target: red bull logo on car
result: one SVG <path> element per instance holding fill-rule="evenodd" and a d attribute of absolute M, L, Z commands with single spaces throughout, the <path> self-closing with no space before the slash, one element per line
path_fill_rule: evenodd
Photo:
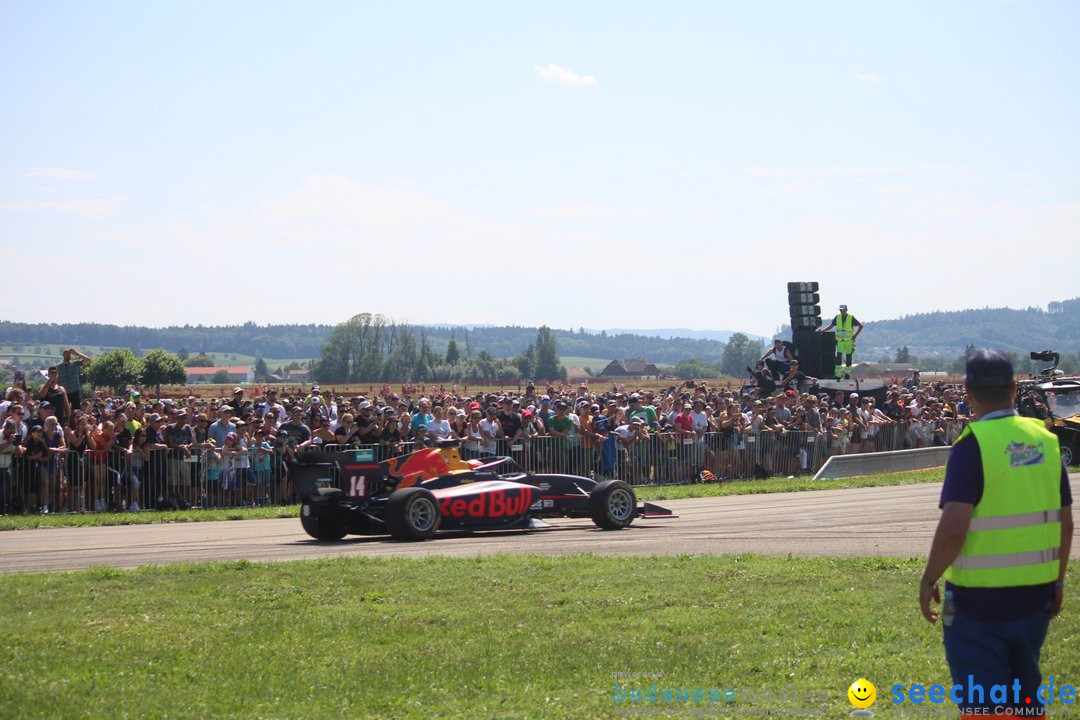
<path fill-rule="evenodd" d="M 533 490 L 530 486 L 510 489 L 498 489 L 486 491 L 469 497 L 441 497 L 439 502 L 442 515 L 447 518 L 504 518 L 509 519 L 524 514 L 533 503 Z"/>
<path fill-rule="evenodd" d="M 1018 467 L 1038 465 L 1044 463 L 1044 446 L 1042 442 L 1037 445 L 1033 445 L 1017 442 L 1007 445 L 1006 452 L 1009 454 L 1011 467 Z"/>

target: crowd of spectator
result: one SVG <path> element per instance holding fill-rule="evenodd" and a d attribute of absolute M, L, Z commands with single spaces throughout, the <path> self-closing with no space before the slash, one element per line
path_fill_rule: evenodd
<path fill-rule="evenodd" d="M 286 394 L 273 386 L 254 392 L 238 386 L 226 397 L 205 399 L 192 396 L 148 400 L 137 389 L 115 397 L 99 390 L 84 396 L 78 381 L 78 365 L 88 358 L 71 349 L 62 365 L 48 368 L 46 381 L 32 392 L 21 378 L 8 388 L 0 407 L 0 513 L 125 510 L 146 508 L 244 505 L 291 501 L 286 469 L 297 453 L 312 446 L 375 445 L 382 458 L 448 440 L 458 441 L 466 459 L 506 453 L 527 469 L 622 478 L 635 484 L 811 472 L 830 454 L 948 444 L 969 414 L 962 386 L 920 384 L 917 376 L 889 386 L 884 403 L 857 393 L 813 394 L 777 377 L 763 384 L 759 366 L 751 384 L 736 389 L 689 382 L 633 392 L 618 386 L 528 386 L 499 394 L 451 390 L 407 388 L 396 394 L 387 386 L 353 397 L 314 386 Z"/>

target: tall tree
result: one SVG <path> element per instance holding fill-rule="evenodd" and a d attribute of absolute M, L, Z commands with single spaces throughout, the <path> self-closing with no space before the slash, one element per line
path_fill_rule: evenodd
<path fill-rule="evenodd" d="M 315 364 L 315 377 L 322 382 L 351 382 L 376 380 L 380 377 L 383 363 L 381 345 L 381 339 L 387 323 L 383 316 L 369 313 L 360 313 L 335 327 L 323 347 L 321 356 Z"/>
<path fill-rule="evenodd" d="M 461 357 L 453 331 L 451 335 L 448 345 L 445 357 L 445 361 L 447 365 L 453 365 L 459 362 Z"/>
<path fill-rule="evenodd" d="M 144 386 L 155 385 L 156 397 L 161 398 L 160 385 L 165 384 L 186 384 L 187 378 L 187 371 L 179 356 L 159 348 L 147 352 L 141 360 L 140 380 Z"/>
<path fill-rule="evenodd" d="M 720 368 L 725 375 L 736 377 L 744 376 L 746 366 L 753 367 L 755 363 L 763 353 L 761 341 L 754 341 L 743 333 L 735 332 L 729 339 L 724 348 Z"/>
<path fill-rule="evenodd" d="M 522 378 L 530 379 L 535 376 L 536 360 L 536 354 L 534 346 L 530 344 L 524 353 L 513 357 L 513 363 L 518 369 Z"/>
<path fill-rule="evenodd" d="M 437 360 L 428 343 L 426 330 L 421 326 L 420 337 L 420 351 L 413 372 L 412 379 L 416 381 L 423 381 L 431 379 L 431 370 L 435 365 Z"/>
<path fill-rule="evenodd" d="M 255 363 L 253 373 L 255 382 L 259 382 L 260 383 L 268 381 L 270 375 L 266 362 L 262 357 L 258 357 Z"/>
<path fill-rule="evenodd" d="M 207 356 L 204 352 L 201 352 L 196 355 L 188 359 L 185 363 L 187 367 L 213 367 L 214 363 L 212 359 Z"/>
<path fill-rule="evenodd" d="M 141 362 L 130 349 L 117 349 L 95 358 L 91 361 L 88 373 L 88 378 L 92 386 L 112 389 L 117 394 L 122 393 L 125 387 L 137 383 L 141 373 Z"/>
<path fill-rule="evenodd" d="M 911 363 L 911 354 L 909 348 L 905 345 L 898 349 L 895 358 L 895 363 Z"/>
<path fill-rule="evenodd" d="M 401 381 L 407 379 L 411 376 L 417 360 L 416 342 L 415 338 L 409 330 L 403 326 L 394 326 L 390 331 L 398 336 L 393 344 L 393 349 L 389 352 L 383 365 L 382 380 L 387 381 Z"/>
<path fill-rule="evenodd" d="M 676 364 L 673 371 L 675 376 L 680 378 L 693 379 L 709 378 L 714 377 L 720 374 L 720 368 L 714 365 L 704 362 L 697 358 L 689 358 Z"/>
<path fill-rule="evenodd" d="M 538 330 L 535 344 L 536 354 L 536 363 L 535 374 L 537 379 L 548 380 L 565 379 L 566 373 L 565 369 L 558 360 L 556 341 L 549 327 L 543 324 Z"/>

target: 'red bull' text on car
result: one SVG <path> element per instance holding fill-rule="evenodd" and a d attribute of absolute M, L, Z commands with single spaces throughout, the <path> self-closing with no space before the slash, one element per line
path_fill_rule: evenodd
<path fill-rule="evenodd" d="M 495 457 L 479 460 L 461 460 L 456 441 L 433 448 L 424 448 L 402 456 L 375 462 L 372 449 L 310 450 L 303 452 L 289 468 L 289 477 L 301 500 L 301 522 L 306 533 L 319 540 L 338 540 L 349 534 L 389 534 L 397 540 L 421 540 L 433 537 L 437 531 L 495 530 L 544 527 L 541 517 L 589 517 L 600 529 L 620 529 L 629 526 L 635 518 L 673 518 L 671 511 L 648 503 L 639 506 L 632 488 L 620 480 L 598 481 L 575 475 L 525 473 L 510 457 Z"/>

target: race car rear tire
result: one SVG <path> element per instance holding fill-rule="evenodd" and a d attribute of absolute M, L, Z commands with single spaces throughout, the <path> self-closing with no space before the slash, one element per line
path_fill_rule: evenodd
<path fill-rule="evenodd" d="M 347 533 L 346 527 L 341 521 L 326 517 L 311 515 L 304 516 L 303 512 L 308 506 L 303 506 L 301 513 L 301 523 L 304 530 L 313 538 L 325 541 L 334 541 L 341 540 Z"/>
<path fill-rule="evenodd" d="M 595 524 L 602 529 L 609 530 L 615 530 L 625 528 L 631 524 L 636 514 L 636 497 L 631 487 L 626 483 L 620 480 L 609 480 L 598 483 L 594 488 L 589 498 L 589 508 L 591 517 Z"/>
<path fill-rule="evenodd" d="M 400 541 L 412 541 L 429 539 L 434 536 L 441 522 L 441 514 L 438 502 L 429 490 L 419 487 L 410 487 L 394 491 L 388 499 L 384 514 L 385 523 L 392 537 Z"/>
<path fill-rule="evenodd" d="M 1080 451 L 1074 441 L 1068 440 L 1060 438 L 1060 451 L 1062 459 L 1066 466 L 1074 466 L 1080 464 Z"/>

